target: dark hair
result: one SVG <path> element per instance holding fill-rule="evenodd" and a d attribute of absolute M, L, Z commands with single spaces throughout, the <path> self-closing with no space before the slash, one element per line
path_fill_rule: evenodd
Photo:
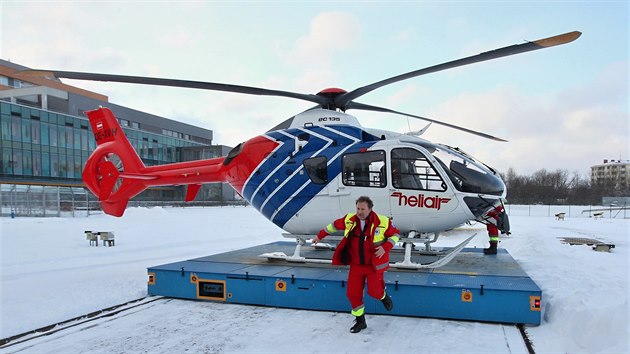
<path fill-rule="evenodd" d="M 369 197 L 365 196 L 362 196 L 357 199 L 355 204 L 357 204 L 361 202 L 366 202 L 369 208 L 369 209 L 373 209 L 373 205 L 374 205 L 372 201 Z"/>

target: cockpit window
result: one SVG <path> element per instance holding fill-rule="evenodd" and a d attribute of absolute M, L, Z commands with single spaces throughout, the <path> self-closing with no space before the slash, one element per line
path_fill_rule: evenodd
<path fill-rule="evenodd" d="M 392 150 L 392 183 L 395 188 L 420 190 L 443 191 L 447 190 L 446 185 L 431 163 L 422 153 L 417 150 L 409 148 L 398 148 Z"/>
<path fill-rule="evenodd" d="M 383 188 L 387 185 L 385 169 L 385 151 L 366 151 L 368 152 L 350 153 L 343 156 L 342 165 L 343 176 L 342 180 L 344 185 L 353 186 L 372 187 Z"/>
<path fill-rule="evenodd" d="M 457 189 L 464 192 L 480 194 L 503 195 L 505 187 L 502 181 L 498 175 L 462 152 L 446 146 L 441 146 L 433 151 L 433 154 L 447 174 Z"/>

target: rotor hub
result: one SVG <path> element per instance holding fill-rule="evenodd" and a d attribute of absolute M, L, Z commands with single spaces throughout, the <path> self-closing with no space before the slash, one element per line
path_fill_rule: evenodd
<path fill-rule="evenodd" d="M 339 107 L 335 101 L 336 97 L 341 95 L 347 93 L 347 91 L 343 89 L 339 88 L 326 88 L 317 93 L 317 96 L 325 97 L 329 100 L 327 104 L 322 105 L 322 108 L 333 110 L 340 109 L 344 111 L 346 110 L 342 107 Z"/>
<path fill-rule="evenodd" d="M 347 93 L 347 91 L 343 89 L 339 88 L 326 88 L 317 93 L 317 95 L 321 96 L 330 97 L 335 97 L 341 94 Z"/>

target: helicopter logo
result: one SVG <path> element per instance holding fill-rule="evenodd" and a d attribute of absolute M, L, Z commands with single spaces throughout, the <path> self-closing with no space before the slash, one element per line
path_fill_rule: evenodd
<path fill-rule="evenodd" d="M 404 206 L 434 209 L 440 210 L 441 205 L 449 202 L 452 198 L 441 198 L 437 195 L 434 197 L 427 197 L 423 194 L 414 195 L 408 196 L 400 192 L 395 192 L 390 195 L 393 197 L 398 198 L 398 206 Z"/>

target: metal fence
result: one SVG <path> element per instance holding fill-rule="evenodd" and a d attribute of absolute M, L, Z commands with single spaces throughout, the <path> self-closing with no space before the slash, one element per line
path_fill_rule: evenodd
<path fill-rule="evenodd" d="M 97 213 L 102 213 L 100 204 L 95 196 L 83 187 L 42 186 L 7 184 L 0 184 L 0 201 L 1 213 L 3 217 L 29 216 L 33 217 L 62 216 L 86 216 Z M 519 216 L 543 216 L 552 217 L 560 213 L 565 213 L 565 217 L 592 217 L 596 215 L 607 218 L 630 218 L 630 205 L 593 206 L 595 205 L 579 206 L 557 205 L 513 205 L 507 204 L 506 207 L 508 215 Z M 168 200 L 158 201 L 131 200 L 127 206 L 132 207 L 192 207 L 241 206 L 248 204 L 243 200 L 231 201 L 197 201 L 189 202 Z"/>
<path fill-rule="evenodd" d="M 20 185 L 16 184 L 0 184 L 0 208 L 2 217 L 15 217 L 19 216 L 40 217 L 66 217 L 85 216 L 102 213 L 101 206 L 97 198 L 85 188 L 79 187 L 49 186 Z M 245 201 L 240 200 L 234 201 L 217 201 L 189 202 L 168 200 L 156 201 L 132 201 L 127 206 L 132 207 L 154 207 L 158 206 L 183 207 L 203 207 L 226 206 L 230 205 L 239 206 L 247 205 Z"/>
<path fill-rule="evenodd" d="M 630 218 L 630 205 L 618 205 L 604 206 L 588 205 L 584 206 L 554 205 L 544 205 L 540 204 L 532 205 L 513 205 L 507 204 L 506 207 L 507 214 L 513 216 L 542 216 L 553 217 L 557 214 L 564 213 L 566 217 L 572 217 L 574 218 L 599 216 L 607 218 L 617 218 L 622 219 Z"/>
<path fill-rule="evenodd" d="M 0 184 L 0 204 L 3 217 L 8 216 L 14 217 L 17 216 L 74 216 L 78 213 L 88 214 L 90 201 L 96 202 L 95 198 L 83 188 L 73 187 L 49 186 L 19 185 L 15 184 Z"/>

